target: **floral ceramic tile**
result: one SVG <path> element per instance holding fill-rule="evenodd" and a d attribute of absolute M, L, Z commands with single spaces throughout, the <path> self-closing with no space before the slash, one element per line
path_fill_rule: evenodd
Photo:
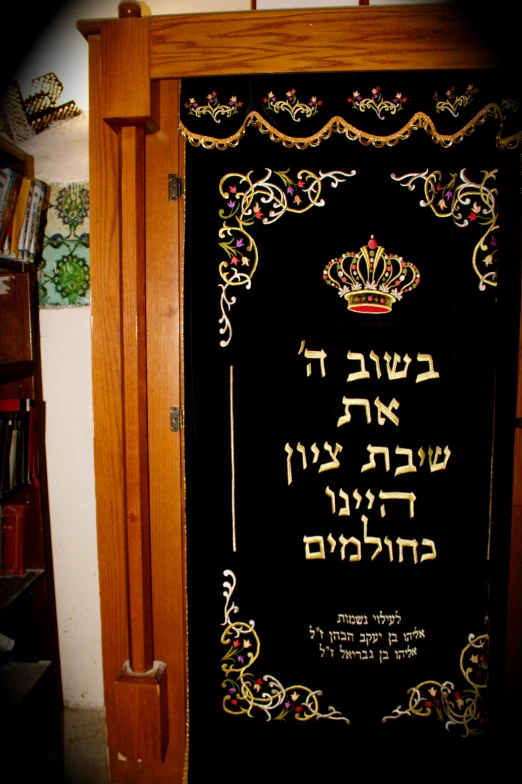
<path fill-rule="evenodd" d="M 39 305 L 43 308 L 79 307 L 90 304 L 90 264 L 89 241 L 89 182 L 77 182 L 65 186 L 57 184 L 50 185 L 49 203 L 42 258 L 39 270 Z"/>

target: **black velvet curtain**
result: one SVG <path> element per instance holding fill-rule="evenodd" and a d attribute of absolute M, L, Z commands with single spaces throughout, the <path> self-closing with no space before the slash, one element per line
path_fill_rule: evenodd
<path fill-rule="evenodd" d="M 353 771 L 403 770 L 404 759 L 420 750 L 475 759 L 494 726 L 494 693 L 501 681 L 520 280 L 518 116 L 513 89 L 489 73 L 421 72 L 200 79 L 184 82 L 181 105 L 182 131 L 187 138 L 186 251 L 184 281 L 190 781 L 201 782 L 214 768 L 244 779 L 325 780 Z"/>

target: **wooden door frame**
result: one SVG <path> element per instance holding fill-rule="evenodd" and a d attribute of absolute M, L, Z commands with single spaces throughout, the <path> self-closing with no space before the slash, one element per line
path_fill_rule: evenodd
<path fill-rule="evenodd" d="M 171 406 L 183 408 L 182 307 L 183 199 L 168 201 L 168 173 L 184 174 L 184 143 L 178 135 L 180 77 L 278 72 L 367 71 L 498 68 L 494 55 L 453 5 L 354 7 L 343 9 L 221 13 L 140 18 L 139 4 L 131 0 L 119 4 L 120 19 L 79 21 L 77 27 L 89 42 L 92 343 L 96 491 L 104 679 L 111 782 L 179 782 L 184 779 L 187 724 L 183 434 L 170 431 Z M 522 685 L 516 662 L 522 657 L 522 637 L 518 625 L 522 601 L 522 430 L 515 429 L 515 448 L 506 684 L 506 694 L 520 693 Z M 521 353 L 516 417 L 522 417 L 522 357 Z"/>

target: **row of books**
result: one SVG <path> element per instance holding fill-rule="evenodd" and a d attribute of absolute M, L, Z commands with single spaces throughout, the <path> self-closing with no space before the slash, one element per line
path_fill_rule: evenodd
<path fill-rule="evenodd" d="M 37 480 L 37 461 L 38 451 L 37 447 L 38 431 L 35 402 L 31 399 L 15 399 L 0 400 L 0 504 L 23 487 Z"/>
<path fill-rule="evenodd" d="M 26 522 L 28 506 L 24 504 L 6 504 L 0 507 L 0 575 L 24 575 L 26 571 L 25 562 L 25 546 L 24 548 Z"/>
<path fill-rule="evenodd" d="M 34 261 L 37 248 L 38 235 L 40 223 L 47 195 L 47 186 L 42 182 L 20 174 L 8 168 L 2 168 L 0 172 L 0 255 L 20 261 Z"/>

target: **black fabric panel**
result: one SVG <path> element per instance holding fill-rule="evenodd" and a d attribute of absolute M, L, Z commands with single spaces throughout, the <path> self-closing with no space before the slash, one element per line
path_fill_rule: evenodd
<path fill-rule="evenodd" d="M 509 510 L 511 439 L 514 402 L 520 269 L 518 152 L 495 149 L 496 126 L 485 124 L 462 143 L 444 150 L 421 131 L 394 147 L 375 149 L 335 136 L 315 149 L 287 149 L 250 128 L 238 148 L 221 151 L 187 147 L 185 302 L 187 545 L 189 641 L 190 782 L 208 781 L 211 772 L 224 764 L 231 775 L 280 782 L 292 774 L 304 781 L 329 779 L 341 771 L 403 771 L 404 760 L 436 751 L 440 764 L 456 755 L 463 764 L 485 748 L 489 734 L 464 736 L 465 728 L 438 720 L 434 694 L 431 717 L 406 715 L 383 722 L 383 718 L 408 707 L 409 690 L 425 681 L 452 682 L 451 700 L 474 696 L 458 664 L 471 635 L 485 635 L 495 620 L 500 642 Z M 250 287 L 229 287 L 232 339 L 220 347 L 220 262 L 228 259 L 218 234 L 229 212 L 218 185 L 228 173 L 250 174 L 253 183 L 269 169 L 298 182 L 298 171 L 357 173 L 332 189 L 326 180 L 320 193 L 325 203 L 302 214 L 286 214 L 270 225 L 257 218 L 250 230 L 260 253 Z M 250 669 L 254 682 L 269 673 L 285 686 L 301 685 L 321 692 L 320 713 L 332 706 L 351 722 L 322 718 L 296 722 L 295 703 L 281 721 L 254 708 L 250 716 L 225 713 L 222 663 L 231 645 L 222 645 L 225 570 L 231 570 L 238 581 L 231 599 L 239 608 L 230 622 L 254 622 L 261 652 Z M 485 230 L 475 219 L 462 229 L 419 204 L 424 195 L 420 181 L 411 192 L 390 175 L 441 171 L 443 184 L 463 170 L 471 181 L 480 182 L 484 172 L 499 171 L 487 184 L 498 189 L 499 229 L 494 231 L 499 286 L 480 290 L 471 252 Z M 372 235 L 386 251 L 418 266 L 421 282 L 386 314 L 351 313 L 344 298 L 323 280 L 323 268 L 332 259 L 365 246 Z M 298 90 L 337 102 L 340 77 L 301 77 Z M 230 398 L 230 366 L 234 380 L 236 553 L 232 550 Z M 412 358 L 406 379 L 389 380 L 384 353 Z M 366 425 L 363 407 L 353 407 L 351 421 L 339 427 L 344 396 L 369 400 L 372 422 Z M 409 518 L 407 501 L 385 500 L 386 517 L 380 515 L 379 491 L 415 493 L 414 518 Z M 378 424 L 375 398 L 387 405 L 395 397 L 400 425 Z M 324 536 L 325 559 L 306 560 L 303 536 Z M 362 560 L 340 559 L 340 536 L 362 541 Z M 445 470 L 430 472 L 428 448 L 452 450 Z M 360 472 L 370 458 L 368 445 L 389 448 L 390 471 L 378 453 L 376 469 Z M 347 382 L 360 363 L 346 358 L 349 351 L 363 354 L 371 378 Z M 415 383 L 416 375 L 429 369 L 417 354 L 430 354 L 441 378 Z M 409 89 L 433 87 L 440 74 L 408 75 Z M 317 467 L 331 459 L 323 447 L 341 445 L 338 469 L 319 472 Z M 412 449 L 416 472 L 395 476 L 395 469 L 408 461 L 395 447 Z M 419 541 L 417 564 L 408 547 L 400 564 L 397 537 Z M 383 551 L 371 561 L 376 545 L 363 543 L 363 514 L 368 518 L 368 536 L 381 538 Z M 340 648 L 374 651 L 374 660 L 344 659 Z M 435 541 L 437 559 L 420 562 L 423 538 Z M 326 351 L 324 378 L 318 361 L 299 352 L 303 340 L 307 350 Z M 268 89 L 269 77 L 259 77 L 244 88 L 261 96 Z M 350 495 L 350 516 L 339 516 L 341 489 Z M 219 94 L 240 95 L 235 83 L 220 79 Z M 479 649 L 473 679 L 489 678 Z M 338 623 L 339 615 L 367 616 L 368 624 Z M 491 504 L 495 515 L 493 561 L 489 560 Z M 391 627 L 373 618 L 397 613 L 402 620 Z M 286 443 L 292 446 L 292 483 L 288 485 Z M 373 75 L 348 79 L 371 91 Z M 185 96 L 198 93 L 200 79 L 184 83 Z M 378 643 L 361 643 L 360 633 L 383 634 Z M 297 77 L 278 76 L 280 89 L 298 84 Z M 353 643 L 332 638 L 339 631 L 354 633 Z M 382 375 L 378 380 L 370 352 L 379 355 Z M 395 90 L 393 75 L 379 79 L 386 90 Z M 307 469 L 302 470 L 298 442 L 306 447 Z M 332 514 L 327 488 L 336 493 L 336 515 Z M 394 561 L 390 562 L 384 537 L 393 541 Z M 315 465 L 310 447 L 314 442 L 321 451 Z M 330 533 L 337 543 L 333 554 L 326 539 Z M 353 492 L 357 489 L 363 498 L 357 510 Z M 266 218 L 271 207 L 256 199 Z M 421 468 L 418 451 L 422 446 L 427 457 Z M 488 598 L 492 579 L 497 606 Z M 394 655 L 410 646 L 417 654 Z M 403 637 L 422 629 L 422 639 Z M 488 723 L 468 725 L 483 733 Z M 494 472 L 492 481 L 492 450 L 496 431 Z M 367 489 L 376 497 L 368 510 Z M 478 196 L 465 207 L 471 213 Z"/>

